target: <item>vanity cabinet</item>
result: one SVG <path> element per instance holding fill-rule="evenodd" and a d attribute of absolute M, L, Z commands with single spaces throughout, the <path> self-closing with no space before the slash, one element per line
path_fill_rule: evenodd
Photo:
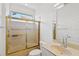
<path fill-rule="evenodd" d="M 43 56 L 55 56 L 55 55 L 45 48 L 43 47 L 41 47 L 42 55 Z"/>

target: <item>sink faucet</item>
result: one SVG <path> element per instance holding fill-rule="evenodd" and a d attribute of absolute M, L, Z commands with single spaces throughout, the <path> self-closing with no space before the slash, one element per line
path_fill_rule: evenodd
<path fill-rule="evenodd" d="M 67 33 L 66 37 L 63 38 L 63 47 L 66 48 L 67 48 L 68 41 L 68 37 L 69 39 L 70 37 Z"/>
<path fill-rule="evenodd" d="M 63 38 L 63 47 L 67 48 L 67 38 Z"/>

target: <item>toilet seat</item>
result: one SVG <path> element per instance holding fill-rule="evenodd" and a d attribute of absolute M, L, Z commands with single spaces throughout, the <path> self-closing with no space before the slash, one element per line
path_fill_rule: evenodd
<path fill-rule="evenodd" d="M 32 50 L 29 54 L 29 56 L 40 56 L 42 52 L 41 51 L 40 49 L 36 49 Z"/>

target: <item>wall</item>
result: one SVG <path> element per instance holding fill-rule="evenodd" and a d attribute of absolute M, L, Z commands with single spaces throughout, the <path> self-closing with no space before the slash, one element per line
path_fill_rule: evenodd
<path fill-rule="evenodd" d="M 41 35 L 40 40 L 43 41 L 44 41 L 49 44 L 50 43 L 52 43 L 53 39 L 53 32 L 52 34 L 53 28 L 53 20 L 56 20 L 55 15 L 56 15 L 55 10 L 53 7 L 52 3 L 38 3 L 34 4 L 30 4 L 30 7 L 34 8 L 36 11 L 36 12 L 35 16 L 36 20 L 40 20 L 41 22 L 41 29 L 39 30 L 41 30 L 40 34 L 41 32 L 40 37 Z"/>
<path fill-rule="evenodd" d="M 5 55 L 6 51 L 6 47 L 5 45 L 6 43 L 5 42 L 6 36 L 5 32 L 6 34 L 6 29 L 5 16 L 5 5 L 4 4 L 0 4 L 0 55 Z"/>
<path fill-rule="evenodd" d="M 14 9 L 15 11 L 19 11 L 24 13 L 28 13 L 28 14 L 33 15 L 33 18 L 35 14 L 35 11 L 32 9 L 31 8 L 28 8 L 24 6 L 22 6 L 17 4 L 14 4 L 14 7 L 12 7 L 13 6 L 13 4 L 8 4 L 8 3 L 5 4 L 4 3 L 0 4 L 0 55 L 4 56 L 4 55 L 6 55 L 6 16 L 8 16 L 9 15 L 10 9 Z M 22 8 L 22 7 L 24 7 Z M 23 9 L 23 8 L 25 8 Z M 15 7 L 16 6 L 16 7 Z"/>
<path fill-rule="evenodd" d="M 63 39 L 63 37 L 67 36 L 64 34 L 67 34 L 71 36 L 72 37 L 68 39 L 68 41 L 77 42 L 79 42 L 79 4 L 78 3 L 74 4 L 76 3 L 71 4 L 73 3 L 69 4 L 67 4 L 62 8 L 57 11 L 58 13 L 57 12 L 57 17 L 58 25 L 57 23 L 58 27 L 58 30 L 57 28 L 58 32 L 57 31 L 58 36 L 57 34 L 58 39 Z"/>

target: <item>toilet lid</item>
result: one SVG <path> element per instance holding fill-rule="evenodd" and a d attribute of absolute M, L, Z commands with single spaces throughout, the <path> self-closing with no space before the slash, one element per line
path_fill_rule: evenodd
<path fill-rule="evenodd" d="M 29 54 L 30 55 L 38 55 L 42 52 L 38 49 L 36 49 L 32 50 Z"/>

